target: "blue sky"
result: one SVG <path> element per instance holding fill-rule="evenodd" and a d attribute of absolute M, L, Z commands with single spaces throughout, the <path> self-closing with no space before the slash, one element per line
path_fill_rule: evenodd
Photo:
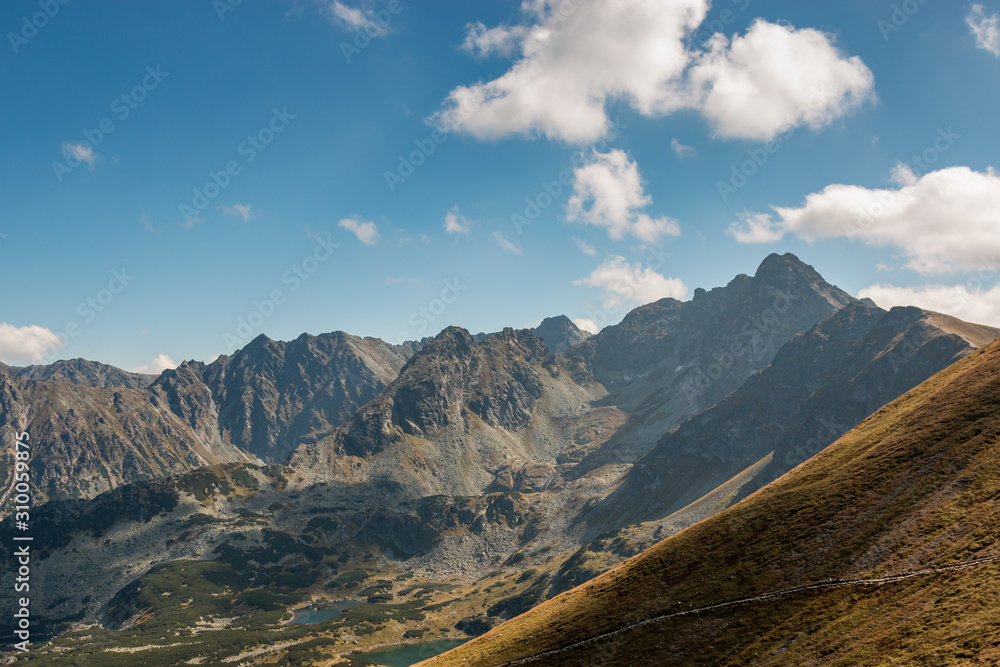
<path fill-rule="evenodd" d="M 325 1 L 71 2 L 13 0 L 0 6 L 0 112 L 3 120 L 0 360 L 17 364 L 81 357 L 151 371 L 185 359 L 209 359 L 261 333 L 279 339 L 339 330 L 397 341 L 434 334 L 451 323 L 479 332 L 533 325 L 548 315 L 565 314 L 589 326 L 614 323 L 638 303 L 726 283 L 737 273 L 752 273 L 767 253 L 793 251 L 838 286 L 889 306 L 907 302 L 1000 326 L 1000 179 L 996 175 L 1000 97 L 1000 3 L 843 1 L 835 3 L 768 0 L 533 0 L 526 2 Z"/>

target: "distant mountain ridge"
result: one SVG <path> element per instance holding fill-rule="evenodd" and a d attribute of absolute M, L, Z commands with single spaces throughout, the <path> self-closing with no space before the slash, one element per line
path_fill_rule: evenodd
<path fill-rule="evenodd" d="M 0 424 L 31 432 L 35 442 L 34 481 L 41 493 L 38 498 L 90 497 L 124 483 L 181 472 L 202 466 L 230 462 L 279 462 L 301 442 L 312 442 L 328 435 L 389 384 L 419 344 L 396 346 L 339 332 L 320 336 L 303 335 L 287 344 L 260 336 L 232 356 L 222 356 L 210 363 L 186 362 L 139 388 L 104 388 L 100 383 L 131 384 L 133 375 L 103 364 L 62 362 L 15 373 L 0 373 Z"/>
<path fill-rule="evenodd" d="M 34 365 L 23 367 L 13 367 L 0 363 L 0 373 L 4 373 L 25 379 L 40 382 L 61 382 L 93 387 L 129 388 L 133 389 L 145 387 L 154 381 L 157 376 L 126 371 L 109 365 L 77 358 L 69 360 L 59 360 L 47 365 Z"/>

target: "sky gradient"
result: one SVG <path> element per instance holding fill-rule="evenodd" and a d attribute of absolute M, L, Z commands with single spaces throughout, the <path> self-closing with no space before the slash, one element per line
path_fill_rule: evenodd
<path fill-rule="evenodd" d="M 0 361 L 19 365 L 79 357 L 149 371 L 229 352 L 261 333 L 277 339 L 341 330 L 394 342 L 431 335 L 454 323 L 475 332 L 536 325 L 545 316 L 564 314 L 589 327 L 613 324 L 637 304 L 724 284 L 738 273 L 751 273 L 770 252 L 794 252 L 839 287 L 883 305 L 914 304 L 1000 327 L 1000 179 L 996 175 L 1000 97 L 1000 3 L 849 1 L 830 3 L 772 0 L 564 0 L 516 2 L 325 1 L 75 2 L 13 0 L 0 6 L 0 112 L 3 120 Z"/>

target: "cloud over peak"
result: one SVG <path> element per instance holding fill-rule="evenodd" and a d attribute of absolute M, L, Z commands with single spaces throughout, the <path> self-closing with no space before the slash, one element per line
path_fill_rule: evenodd
<path fill-rule="evenodd" d="M 609 257 L 591 273 L 588 277 L 574 281 L 573 285 L 579 285 L 599 288 L 603 290 L 605 295 L 605 307 L 615 307 L 624 299 L 646 304 L 667 297 L 678 299 L 685 299 L 689 290 L 682 280 L 675 278 L 667 278 L 649 267 L 642 267 L 641 263 L 629 264 L 625 257 L 613 255 Z"/>
<path fill-rule="evenodd" d="M 133 369 L 133 372 L 152 375 L 158 375 L 165 370 L 177 368 L 178 364 L 165 354 L 161 353 L 148 363 Z"/>
<path fill-rule="evenodd" d="M 827 238 L 850 238 L 872 246 L 897 248 L 907 259 L 906 267 L 925 275 L 975 271 L 1000 257 L 1000 176 L 995 171 L 977 172 L 967 167 L 950 167 L 918 176 L 904 164 L 892 171 L 896 187 L 872 189 L 855 185 L 834 184 L 807 196 L 804 203 L 797 207 L 772 206 L 774 213 L 746 214 L 728 230 L 740 242 L 774 242 L 789 233 L 808 241 Z"/>
<path fill-rule="evenodd" d="M 64 341 L 56 334 L 47 328 L 36 325 L 30 325 L 19 327 L 6 323 L 0 323 L 0 361 L 14 365 L 26 364 L 42 362 L 47 352 L 61 348 Z"/>

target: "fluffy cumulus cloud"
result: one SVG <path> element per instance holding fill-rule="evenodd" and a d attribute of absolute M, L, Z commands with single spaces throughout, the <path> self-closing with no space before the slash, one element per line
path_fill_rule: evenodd
<path fill-rule="evenodd" d="M 625 258 L 620 256 L 610 256 L 587 277 L 573 282 L 574 284 L 603 289 L 605 297 L 605 307 L 613 307 L 625 300 L 635 301 L 644 304 L 668 297 L 679 299 L 685 299 L 688 293 L 688 287 L 678 278 L 667 278 L 648 267 L 644 267 L 639 263 L 629 264 Z"/>
<path fill-rule="evenodd" d="M 459 210 L 457 206 L 448 211 L 445 216 L 444 223 L 445 232 L 449 234 L 462 235 L 468 235 L 471 230 L 471 222 L 467 219 L 459 214 Z"/>
<path fill-rule="evenodd" d="M 177 368 L 178 364 L 171 359 L 168 355 L 160 353 L 152 361 L 148 363 L 133 369 L 133 372 L 141 373 L 145 374 L 158 375 L 165 370 Z"/>
<path fill-rule="evenodd" d="M 1000 18 L 997 14 L 987 15 L 982 4 L 974 4 L 966 18 L 966 22 L 975 38 L 977 48 L 985 50 L 995 56 L 1000 57 Z"/>
<path fill-rule="evenodd" d="M 338 226 L 347 230 L 354 234 L 358 240 L 367 245 L 375 245 L 379 239 L 379 235 L 376 224 L 371 221 L 363 221 L 359 218 L 344 218 L 339 221 Z"/>
<path fill-rule="evenodd" d="M 718 33 L 709 40 L 707 51 L 699 55 L 688 76 L 695 96 L 693 104 L 709 121 L 717 135 L 726 138 L 742 138 L 766 141 L 792 128 L 805 125 L 815 129 L 825 126 L 856 108 L 873 95 L 874 76 L 858 57 L 844 57 L 834 46 L 829 35 L 812 29 L 798 29 L 757 19 L 743 36 L 735 35 L 730 39 Z"/>
<path fill-rule="evenodd" d="M 668 217 L 654 218 L 641 211 L 652 202 L 651 197 L 645 193 L 637 165 L 623 150 L 615 149 L 607 153 L 593 152 L 582 166 L 573 170 L 573 192 L 567 203 L 566 216 L 569 221 L 593 225 L 606 229 L 611 239 L 618 240 L 630 235 L 652 244 L 666 236 L 677 236 L 680 232 L 679 223 Z"/>
<path fill-rule="evenodd" d="M 925 275 L 977 271 L 1000 256 L 1000 174 L 992 170 L 977 172 L 967 167 L 952 167 L 917 176 L 903 164 L 893 171 L 895 187 L 875 189 L 854 185 L 835 184 L 808 196 L 800 207 L 773 207 L 774 214 L 744 214 L 743 218 L 730 226 L 729 233 L 741 242 L 771 242 L 791 233 L 807 241 L 839 237 L 855 239 L 873 246 L 897 248 L 906 260 L 906 267 Z"/>
<path fill-rule="evenodd" d="M 710 1 L 704 0 L 525 0 L 521 7 L 526 20 L 519 26 L 491 28 L 476 23 L 468 28 L 464 49 L 480 54 L 516 52 L 519 56 L 507 72 L 495 79 L 453 89 L 434 120 L 442 129 L 465 132 L 483 140 L 518 134 L 537 135 L 572 143 L 592 142 L 606 133 L 611 125 L 605 109 L 610 101 L 622 100 L 643 115 L 656 116 L 687 109 L 702 113 L 719 137 L 768 140 L 797 125 L 820 127 L 846 114 L 873 95 L 873 75 L 859 58 L 842 55 L 827 33 L 757 20 L 744 35 L 711 37 L 705 48 L 692 48 L 687 39 L 704 22 Z"/>
<path fill-rule="evenodd" d="M 592 334 L 597 334 L 600 330 L 600 328 L 592 318 L 578 318 L 573 320 L 574 324 L 580 329 L 588 332 Z"/>
<path fill-rule="evenodd" d="M 916 287 L 900 287 L 892 285 L 877 284 L 859 291 L 859 297 L 871 299 L 882 308 L 891 308 L 897 306 L 915 306 L 925 309 L 947 314 L 969 322 L 1000 327 L 1000 286 L 995 286 L 988 290 L 976 284 L 951 286 L 945 285 L 927 285 Z"/>
<path fill-rule="evenodd" d="M 56 334 L 44 327 L 33 325 L 19 327 L 6 323 L 0 323 L 0 361 L 13 365 L 19 365 L 35 363 L 43 361 L 47 352 L 61 348 L 64 341 Z"/>

